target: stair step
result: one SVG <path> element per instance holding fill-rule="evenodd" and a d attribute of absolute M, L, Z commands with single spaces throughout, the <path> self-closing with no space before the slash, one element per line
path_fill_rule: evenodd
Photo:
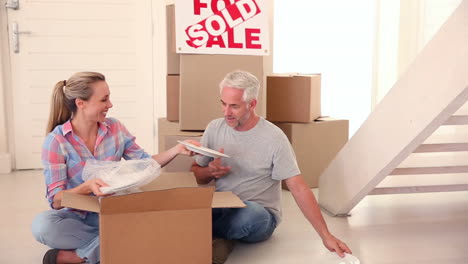
<path fill-rule="evenodd" d="M 468 143 L 440 143 L 436 144 L 423 144 L 418 147 L 413 153 L 418 153 L 437 152 L 453 152 L 464 151 L 468 151 Z"/>
<path fill-rule="evenodd" d="M 427 174 L 447 174 L 464 173 L 468 173 L 468 166 L 442 166 L 438 167 L 423 167 L 401 168 L 396 168 L 389 174 L 394 176 L 397 175 L 406 175 Z"/>
<path fill-rule="evenodd" d="M 390 187 L 375 188 L 368 194 L 371 195 L 394 194 L 404 194 L 417 193 L 440 192 L 447 192 L 464 191 L 468 191 L 468 184 L 457 184 L 453 185 L 440 185 L 418 186 L 412 186 Z"/>

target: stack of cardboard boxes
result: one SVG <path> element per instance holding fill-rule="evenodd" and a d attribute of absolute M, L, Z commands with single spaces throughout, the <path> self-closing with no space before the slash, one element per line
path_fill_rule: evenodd
<path fill-rule="evenodd" d="M 265 86 L 263 56 L 221 55 L 203 55 L 181 54 L 176 53 L 175 32 L 175 19 L 174 6 L 170 4 L 167 8 L 167 72 L 167 119 L 159 119 L 159 153 L 177 144 L 177 140 L 193 139 L 198 140 L 202 136 L 203 131 L 211 120 L 222 117 L 221 105 L 219 101 L 219 83 L 227 73 L 239 69 L 251 72 L 259 79 L 262 87 L 266 87 L 266 118 L 274 123 L 283 130 L 289 139 L 295 151 L 298 164 L 307 183 L 312 188 L 318 187 L 318 178 L 348 139 L 348 120 L 321 117 L 321 75 L 317 75 L 267 76 Z M 164 169 L 171 172 L 184 171 L 189 171 L 193 159 L 187 157 L 178 157 Z M 259 103 L 257 106 L 258 114 L 264 116 L 261 110 L 265 102 L 260 91 Z"/>
<path fill-rule="evenodd" d="M 193 139 L 199 140 L 204 130 L 210 121 L 223 116 L 219 96 L 219 83 L 227 73 L 239 69 L 251 72 L 259 79 L 263 87 L 263 57 L 259 56 L 229 55 L 204 55 L 182 54 L 176 53 L 175 32 L 175 15 L 174 4 L 166 7 L 167 19 L 167 94 L 167 118 L 159 119 L 158 123 L 159 147 L 159 152 L 166 150 L 177 144 L 177 140 Z M 178 157 L 165 168 L 166 172 L 189 171 L 193 159 L 186 157 Z M 261 100 L 258 109 L 262 109 Z"/>
<path fill-rule="evenodd" d="M 203 133 L 204 128 L 189 129 L 193 131 L 181 131 L 179 120 L 180 92 L 180 64 L 181 56 L 176 52 L 175 45 L 175 12 L 174 5 L 170 5 L 166 7 L 167 31 L 167 66 L 166 95 L 167 118 L 160 118 L 158 121 L 158 154 L 176 145 L 178 140 L 185 140 L 187 139 L 200 140 Z M 189 171 L 193 160 L 191 157 L 185 156 L 178 156 L 163 169 L 168 172 L 185 172 Z"/>
<path fill-rule="evenodd" d="M 320 176 L 331 161 L 348 140 L 348 130 L 349 124 L 348 120 L 337 119 L 326 117 L 321 117 L 321 74 L 315 74 L 313 75 L 285 75 L 267 76 L 267 120 L 275 123 L 286 134 L 292 145 L 295 152 L 298 164 L 302 174 L 310 188 L 318 187 L 318 181 Z M 283 183 L 283 188 L 287 189 L 287 185 Z"/>

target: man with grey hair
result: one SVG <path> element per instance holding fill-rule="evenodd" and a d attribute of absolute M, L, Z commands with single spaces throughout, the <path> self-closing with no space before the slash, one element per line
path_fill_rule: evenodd
<path fill-rule="evenodd" d="M 251 243 L 263 241 L 269 238 L 281 220 L 281 181 L 284 180 L 304 215 L 318 233 L 327 249 L 335 252 L 343 258 L 344 252 L 351 253 L 347 245 L 332 235 L 328 229 L 316 200 L 310 189 L 305 183 L 298 167 L 293 149 L 286 136 L 278 127 L 256 114 L 257 99 L 260 86 L 259 82 L 255 76 L 247 72 L 241 71 L 235 71 L 227 74 L 220 84 L 221 101 L 224 117 L 211 121 L 207 127 L 201 141 L 203 146 L 225 152 L 230 158 L 218 158 L 214 159 L 206 156 L 197 156 L 192 168 L 198 182 L 203 185 L 215 179 L 216 191 L 231 191 L 240 197 L 248 207 L 242 208 L 223 208 L 213 209 L 213 237 L 225 239 L 223 245 L 233 245 L 225 241 L 237 240 L 242 242 Z M 223 263 L 233 246 L 225 247 L 225 252 L 218 256 L 214 243 L 213 263 Z"/>

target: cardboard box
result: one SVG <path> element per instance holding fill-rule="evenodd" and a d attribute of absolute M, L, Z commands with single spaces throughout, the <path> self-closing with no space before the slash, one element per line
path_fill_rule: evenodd
<path fill-rule="evenodd" d="M 181 130 L 204 130 L 210 121 L 223 116 L 220 100 L 220 93 L 219 84 L 227 73 L 237 70 L 242 70 L 250 72 L 259 79 L 261 87 L 263 87 L 263 56 L 223 55 L 199 55 L 181 54 L 180 89 L 180 112 L 179 121 Z M 261 111 L 263 103 L 261 90 L 259 93 L 259 103 L 256 108 L 259 115 L 264 115 Z"/>
<path fill-rule="evenodd" d="M 175 10 L 174 5 L 167 5 L 166 8 L 166 27 L 167 49 L 167 74 L 180 74 L 180 55 L 176 51 L 175 27 Z"/>
<path fill-rule="evenodd" d="M 306 182 L 310 188 L 314 188 L 318 187 L 319 177 L 336 155 L 346 143 L 348 141 L 349 121 L 345 120 L 329 118 L 322 118 L 310 123 L 274 123 L 282 129 L 290 141 L 294 149 L 299 167 Z M 285 183 L 283 181 L 283 188 L 288 189 Z"/>
<path fill-rule="evenodd" d="M 159 118 L 158 121 L 158 152 L 160 153 L 176 145 L 178 140 L 184 140 L 188 139 L 201 140 L 201 136 L 203 135 L 203 131 L 183 131 L 179 130 L 179 122 L 171 122 L 164 118 Z M 193 162 L 193 158 L 187 156 L 179 155 L 163 168 L 164 171 L 171 172 L 178 172 L 189 171 L 191 166 Z"/>
<path fill-rule="evenodd" d="M 267 106 L 266 104 L 267 114 L 266 116 L 267 120 L 274 122 L 301 122 L 306 123 L 311 122 L 321 115 L 321 74 L 315 74 L 313 75 L 271 76 L 267 76 Z"/>
<path fill-rule="evenodd" d="M 193 157 L 181 155 L 178 155 L 177 157 L 173 159 L 170 163 L 166 165 L 163 169 L 168 172 L 189 172 L 194 161 Z M 181 141 L 189 139 L 200 141 L 201 140 L 201 136 L 188 136 L 172 135 L 169 135 L 165 136 L 165 150 L 166 150 L 178 144 L 177 140 L 181 140 Z"/>
<path fill-rule="evenodd" d="M 159 118 L 158 121 L 158 152 L 161 152 L 165 150 L 166 146 L 165 142 L 166 136 L 179 136 L 198 137 L 203 135 L 203 131 L 183 131 L 179 129 L 180 126 L 178 122 L 171 122 L 166 119 L 168 118 Z"/>
<path fill-rule="evenodd" d="M 112 197 L 105 197 L 100 200 L 92 196 L 65 193 L 62 202 L 63 206 L 100 213 L 100 252 L 102 264 L 153 263 L 211 263 L 212 257 L 212 221 L 211 216 L 212 208 L 225 207 L 246 207 L 238 197 L 228 192 L 214 193 L 214 188 L 189 187 L 160 190 L 151 190 L 152 188 L 158 189 L 157 183 L 152 183 L 144 192 Z M 164 176 L 184 178 L 190 177 L 194 180 L 193 174 L 163 174 L 158 179 Z M 165 181 L 166 187 L 171 187 L 171 180 L 166 177 Z M 188 185 L 187 178 L 181 181 Z"/>
<path fill-rule="evenodd" d="M 166 104 L 167 120 L 173 122 L 178 121 L 179 119 L 179 111 L 180 83 L 180 75 L 167 75 L 166 84 Z"/>

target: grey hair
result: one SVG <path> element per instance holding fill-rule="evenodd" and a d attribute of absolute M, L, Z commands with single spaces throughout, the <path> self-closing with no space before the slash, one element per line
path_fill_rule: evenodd
<path fill-rule="evenodd" d="M 227 74 L 224 78 L 219 84 L 220 92 L 221 94 L 223 87 L 229 87 L 244 90 L 243 100 L 248 103 L 254 99 L 258 99 L 259 87 L 260 89 L 260 84 L 257 78 L 252 74 L 248 72 L 244 71 L 237 70 Z"/>

